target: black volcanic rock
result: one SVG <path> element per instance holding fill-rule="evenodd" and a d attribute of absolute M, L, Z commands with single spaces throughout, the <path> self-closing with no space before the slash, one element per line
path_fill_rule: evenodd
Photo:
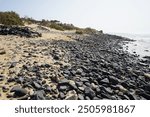
<path fill-rule="evenodd" d="M 95 92 L 90 88 L 88 87 L 87 86 L 84 90 L 85 95 L 91 98 L 92 100 L 95 96 Z"/>
<path fill-rule="evenodd" d="M 8 78 L 6 75 L 7 84 L 15 83 L 15 85 L 19 84 L 19 87 L 16 92 L 20 92 L 23 94 L 20 96 L 26 95 L 26 91 L 24 91 L 24 88 L 29 89 L 29 96 L 27 99 L 43 100 L 44 99 L 70 99 L 89 100 L 106 99 L 121 100 L 128 99 L 126 100 L 145 99 L 150 99 L 150 71 L 148 61 L 143 61 L 135 56 L 123 51 L 121 46 L 123 42 L 127 40 L 118 36 L 114 36 L 105 34 L 97 35 L 90 35 L 86 36 L 82 35 L 68 34 L 73 37 L 74 41 L 65 41 L 61 39 L 52 40 L 48 39 L 25 39 L 23 43 L 29 43 L 29 47 L 26 48 L 22 51 L 27 54 L 20 58 L 21 60 L 17 61 L 17 64 L 12 64 L 11 68 L 9 62 L 8 65 L 3 64 L 0 66 L 3 70 L 3 67 L 7 66 L 9 70 Z M 15 68 L 21 63 L 20 69 L 15 74 Z M 39 52 L 41 59 L 38 60 L 34 59 Z M 26 28 L 21 34 L 24 35 L 29 31 Z M 4 91 L 8 91 L 10 87 L 3 87 Z M 62 32 L 62 34 L 66 34 L 66 32 Z M 0 81 L 3 82 L 3 77 Z M 15 31 L 12 33 L 17 34 Z M 9 97 L 11 100 L 11 94 Z M 52 62 L 50 62 L 52 58 Z"/>
<path fill-rule="evenodd" d="M 20 97 L 25 96 L 27 94 L 27 90 L 20 87 L 20 86 L 17 86 L 13 87 L 10 91 L 10 92 L 14 92 L 15 96 Z"/>
<path fill-rule="evenodd" d="M 45 96 L 45 92 L 42 90 L 37 90 L 39 91 L 35 91 L 33 95 L 31 97 L 32 100 L 45 100 L 46 99 Z"/>
<path fill-rule="evenodd" d="M 29 28 L 25 27 L 11 26 L 0 25 L 0 35 L 18 35 L 22 37 L 22 36 L 27 37 L 41 37 L 42 35 L 40 33 L 29 30 Z"/>

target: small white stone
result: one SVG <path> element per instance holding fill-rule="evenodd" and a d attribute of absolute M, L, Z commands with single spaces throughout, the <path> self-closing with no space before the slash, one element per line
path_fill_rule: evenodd
<path fill-rule="evenodd" d="M 77 94 L 75 90 L 71 90 L 73 91 L 69 91 L 66 96 L 65 100 L 77 100 L 78 98 Z"/>

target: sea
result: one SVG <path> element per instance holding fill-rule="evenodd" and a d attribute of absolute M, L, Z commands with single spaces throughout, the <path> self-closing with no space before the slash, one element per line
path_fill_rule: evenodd
<path fill-rule="evenodd" d="M 129 53 L 138 55 L 141 59 L 142 58 L 146 56 L 150 56 L 150 34 L 132 34 L 118 33 L 116 34 L 115 32 L 115 34 L 120 36 L 129 38 L 135 41 L 132 41 L 124 45 L 123 46 L 124 51 L 128 51 Z"/>

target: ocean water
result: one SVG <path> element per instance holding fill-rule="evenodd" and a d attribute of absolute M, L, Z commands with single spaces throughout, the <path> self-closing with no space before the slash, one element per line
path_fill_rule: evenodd
<path fill-rule="evenodd" d="M 116 34 L 118 35 L 129 38 L 135 40 L 135 41 L 130 42 L 126 44 L 123 46 L 124 50 L 130 52 L 128 53 L 139 55 L 140 59 L 141 58 L 145 56 L 150 56 L 150 33 L 149 35 L 147 34 L 148 35 L 133 34 Z"/>

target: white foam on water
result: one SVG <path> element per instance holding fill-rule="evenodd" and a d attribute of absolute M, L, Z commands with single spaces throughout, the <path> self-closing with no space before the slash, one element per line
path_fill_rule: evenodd
<path fill-rule="evenodd" d="M 123 46 L 124 50 L 127 51 L 132 54 L 136 54 L 140 56 L 141 58 L 145 56 L 150 56 L 150 35 L 146 35 L 132 34 L 124 34 L 118 33 L 120 34 L 116 34 L 118 35 L 129 38 L 135 40 L 135 41 L 130 42 Z"/>

